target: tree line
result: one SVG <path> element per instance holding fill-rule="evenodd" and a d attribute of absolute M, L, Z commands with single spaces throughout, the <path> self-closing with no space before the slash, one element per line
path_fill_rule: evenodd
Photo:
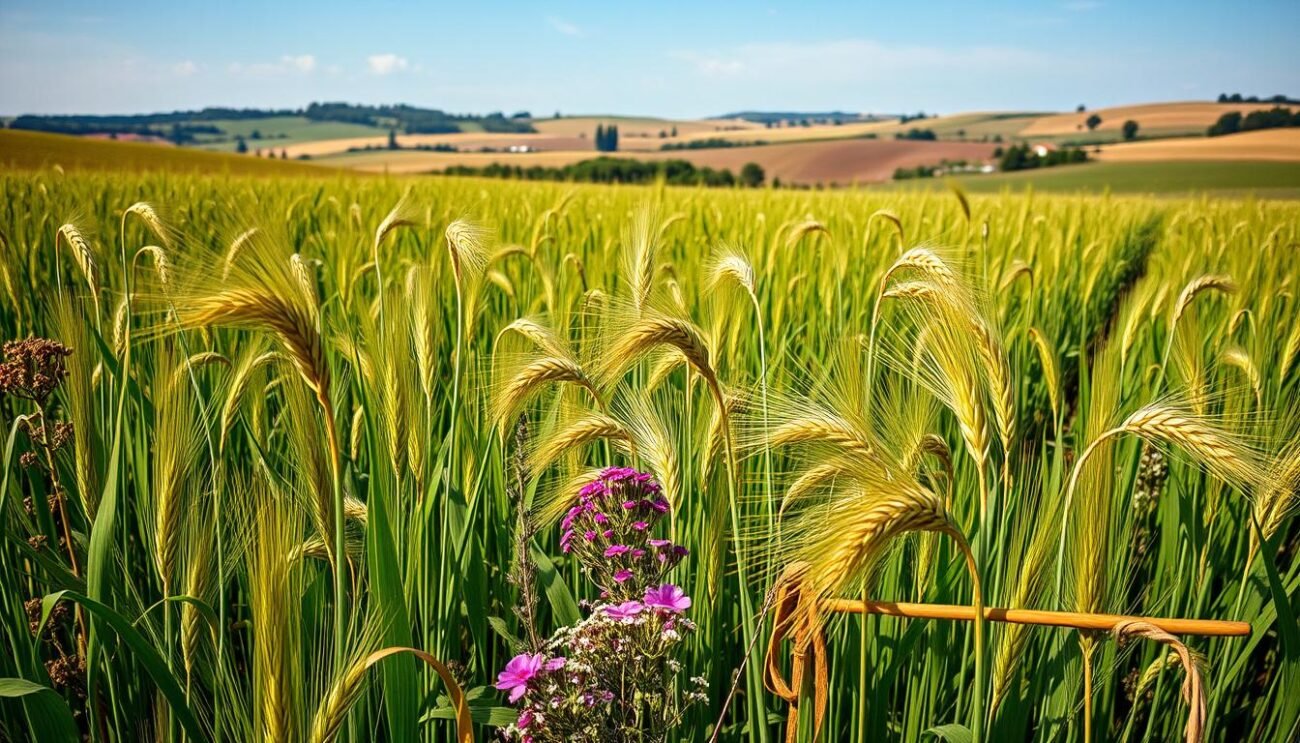
<path fill-rule="evenodd" d="M 480 167 L 453 165 L 443 171 L 443 175 L 475 176 L 536 181 L 540 180 L 616 184 L 641 184 L 662 181 L 670 185 L 729 187 L 761 187 L 765 181 L 765 172 L 757 163 L 746 163 L 738 174 L 726 169 L 698 167 L 686 160 L 640 161 L 622 158 L 599 157 L 559 167 L 537 165 L 527 167 L 502 163 L 494 163 Z"/>
<path fill-rule="evenodd" d="M 507 118 L 502 112 L 493 112 L 485 115 L 451 114 L 438 109 L 421 108 L 404 104 L 388 105 L 362 105 L 337 102 L 311 103 L 301 114 L 310 120 L 340 122 L 398 129 L 408 134 L 435 134 L 465 131 L 464 124 L 476 125 L 484 131 L 496 133 L 530 133 L 535 131 L 527 112 L 519 112 Z"/>
<path fill-rule="evenodd" d="M 1076 147 L 1065 147 L 1058 149 L 1048 149 L 1040 155 L 1036 147 L 1027 144 L 1009 146 L 1006 150 L 999 148 L 994 151 L 994 155 L 999 161 L 998 166 L 1001 171 L 1006 172 L 1087 162 L 1088 156 L 1084 149 Z"/>
<path fill-rule="evenodd" d="M 767 140 L 751 140 L 747 141 L 733 140 L 717 137 L 666 143 L 660 146 L 659 150 L 668 151 L 724 148 L 754 146 L 759 146 L 768 144 Z"/>
<path fill-rule="evenodd" d="M 1279 106 L 1271 109 L 1263 109 L 1251 112 L 1245 115 L 1236 111 L 1223 114 L 1207 131 L 1207 136 L 1218 136 L 1254 130 L 1300 126 L 1300 111 L 1293 112 L 1288 108 Z"/>
<path fill-rule="evenodd" d="M 408 134 L 427 133 L 450 133 L 464 131 L 466 125 L 489 132 L 517 133 L 536 132 L 526 111 L 507 117 L 499 111 L 484 115 L 452 114 L 436 109 L 426 109 L 403 104 L 374 106 L 333 102 L 313 103 L 302 109 L 243 109 L 212 107 L 197 110 L 144 114 L 110 115 L 47 115 L 25 114 L 17 117 L 7 125 L 13 129 L 75 135 L 90 134 L 152 136 L 167 138 L 179 144 L 195 141 L 197 135 L 221 135 L 227 133 L 211 122 L 253 120 L 273 117 L 302 116 L 312 121 L 350 123 L 401 130 Z"/>
<path fill-rule="evenodd" d="M 1295 104 L 1300 103 L 1300 100 L 1294 99 L 1282 94 L 1277 94 L 1270 97 L 1261 99 L 1260 97 L 1252 95 L 1253 96 L 1244 97 L 1239 93 L 1230 94 L 1222 93 L 1217 98 L 1217 103 L 1246 103 L 1267 102 L 1283 104 Z"/>

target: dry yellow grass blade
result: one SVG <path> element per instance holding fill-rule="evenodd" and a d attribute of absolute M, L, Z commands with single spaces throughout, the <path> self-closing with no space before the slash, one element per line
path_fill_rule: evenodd
<path fill-rule="evenodd" d="M 612 440 L 626 442 L 635 452 L 635 447 L 632 435 L 622 422 L 610 416 L 599 413 L 587 413 L 560 426 L 551 434 L 541 437 L 530 452 L 528 458 L 528 470 L 536 476 L 542 473 L 566 453 L 582 446 L 601 440 Z"/>
<path fill-rule="evenodd" d="M 1025 276 L 1029 282 L 1031 292 L 1033 291 L 1034 279 L 1034 273 L 1032 267 L 1017 258 L 1010 266 L 999 283 L 999 291 L 1004 292 L 1008 290 L 1018 277 Z"/>
<path fill-rule="evenodd" d="M 124 237 L 126 220 L 132 216 L 137 216 L 167 249 L 173 249 L 175 245 L 175 237 L 174 232 L 163 220 L 154 206 L 150 203 L 141 201 L 134 204 L 124 211 L 121 222 Z"/>
<path fill-rule="evenodd" d="M 330 372 L 312 313 L 304 304 L 287 301 L 281 296 L 265 291 L 241 288 L 227 290 L 197 299 L 189 307 L 190 311 L 181 317 L 188 328 L 215 325 L 269 330 L 283 346 L 287 357 L 293 364 L 303 379 L 319 397 L 327 397 L 330 385 Z"/>
<path fill-rule="evenodd" d="M 1054 423 L 1060 421 L 1060 375 L 1055 351 L 1046 337 L 1040 330 L 1031 326 L 1028 330 L 1029 336 L 1038 354 L 1049 396 L 1049 400 L 1052 410 Z"/>
<path fill-rule="evenodd" d="M 939 292 L 932 283 L 925 281 L 910 281 L 891 285 L 881 296 L 885 299 L 909 299 L 938 300 Z"/>
<path fill-rule="evenodd" d="M 403 653 L 411 654 L 435 670 L 443 683 L 455 714 L 456 740 L 460 743 L 473 743 L 472 722 L 464 693 L 448 668 L 427 652 L 415 648 L 403 647 L 390 647 L 370 653 L 354 661 L 336 677 L 314 715 L 308 740 L 312 743 L 331 743 L 336 739 L 349 712 L 361 695 L 368 671 L 375 665 L 386 658 Z"/>
<path fill-rule="evenodd" d="M 1116 625 L 1111 631 L 1116 640 L 1120 642 L 1130 638 L 1140 638 L 1159 642 L 1169 647 L 1184 669 L 1184 682 L 1182 686 L 1183 699 L 1189 708 L 1187 724 L 1185 728 L 1185 743 L 1200 743 L 1204 736 L 1207 711 L 1206 692 L 1203 683 L 1200 665 L 1187 647 L 1173 635 L 1147 622 L 1141 621 L 1125 621 Z"/>
<path fill-rule="evenodd" d="M 137 250 L 132 260 L 133 266 L 143 255 L 152 259 L 160 283 L 165 290 L 171 282 L 171 274 L 166 252 L 158 246 L 144 246 Z"/>
<path fill-rule="evenodd" d="M 506 426 L 523 405 L 545 385 L 553 383 L 566 383 L 575 385 L 587 391 L 598 405 L 602 405 L 602 398 L 594 381 L 578 363 L 572 359 L 558 356 L 546 356 L 527 362 L 505 382 L 495 397 L 494 410 L 494 420 L 504 431 Z"/>
<path fill-rule="evenodd" d="M 485 228 L 466 220 L 456 220 L 447 226 L 445 234 L 454 274 L 458 285 L 462 285 L 466 277 L 475 277 L 485 268 L 488 255 L 486 246 L 489 234 Z"/>
<path fill-rule="evenodd" d="M 515 320 L 505 326 L 497 333 L 494 348 L 500 347 L 502 341 L 507 335 L 515 334 L 529 341 L 538 349 L 551 356 L 561 357 L 570 356 L 569 350 L 553 329 L 536 318 L 524 317 Z"/>
<path fill-rule="evenodd" d="M 1229 276 L 1223 275 L 1204 275 L 1192 280 L 1183 288 L 1176 302 L 1171 324 L 1175 326 L 1197 296 L 1208 291 L 1215 291 L 1230 294 L 1236 292 L 1237 286 L 1234 280 Z"/>
<path fill-rule="evenodd" d="M 792 227 L 786 241 L 787 248 L 792 248 L 802 241 L 805 237 L 815 234 L 822 234 L 829 238 L 830 233 L 827 227 L 822 223 L 814 219 L 808 219 L 797 224 Z"/>
<path fill-rule="evenodd" d="M 1168 404 L 1156 403 L 1137 410 L 1117 428 L 1106 434 L 1131 433 L 1153 442 L 1171 444 L 1180 448 L 1206 469 L 1232 484 L 1252 490 L 1258 488 L 1265 480 L 1265 466 L 1254 451 L 1243 444 L 1241 440 L 1202 417 L 1193 415 Z"/>
<path fill-rule="evenodd" d="M 59 241 L 63 241 L 69 246 L 76 264 L 81 271 L 88 288 L 96 305 L 99 304 L 100 292 L 94 254 L 89 242 L 75 225 L 70 222 L 61 226 L 56 233 L 55 249 L 57 253 Z"/>
<path fill-rule="evenodd" d="M 660 244 L 660 234 L 655 225 L 655 214 L 649 209 L 643 208 L 638 210 L 622 235 L 624 268 L 630 286 L 633 309 L 639 314 L 645 311 L 654 289 L 655 268 Z"/>
<path fill-rule="evenodd" d="M 222 266 L 222 281 L 228 280 L 232 269 L 239 256 L 241 251 L 248 243 L 259 235 L 260 229 L 256 227 L 251 227 L 242 232 L 232 240 L 226 253 Z"/>
<path fill-rule="evenodd" d="M 1241 371 L 1249 384 L 1253 393 L 1257 407 L 1263 405 L 1263 388 L 1260 374 L 1249 354 L 1243 349 L 1239 347 L 1232 347 L 1223 352 L 1224 363 Z"/>
<path fill-rule="evenodd" d="M 1265 483 L 1252 503 L 1252 519 L 1254 523 L 1250 533 L 1247 570 L 1258 553 L 1261 532 L 1264 539 L 1271 539 L 1285 520 L 1295 508 L 1300 495 L 1300 440 L 1295 440 L 1284 447 L 1270 467 Z"/>

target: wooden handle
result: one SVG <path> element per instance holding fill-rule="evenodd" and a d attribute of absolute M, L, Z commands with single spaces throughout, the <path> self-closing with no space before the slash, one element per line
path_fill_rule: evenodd
<path fill-rule="evenodd" d="M 1132 616 L 986 607 L 983 614 L 986 620 L 1011 623 L 1065 627 L 1086 630 L 1110 631 L 1120 621 L 1135 620 L 1146 622 L 1172 634 L 1207 636 L 1249 636 L 1252 630 L 1249 623 L 1233 621 L 1143 617 Z M 845 613 L 865 613 L 921 619 L 972 621 L 975 616 L 974 607 L 962 605 L 903 603 L 842 599 L 825 600 L 822 605 L 825 611 Z"/>

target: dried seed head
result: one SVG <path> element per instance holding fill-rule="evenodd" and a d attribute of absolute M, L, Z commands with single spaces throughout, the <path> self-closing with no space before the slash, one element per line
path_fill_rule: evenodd
<path fill-rule="evenodd" d="M 0 365 L 0 393 L 30 400 L 42 406 L 67 375 L 64 359 L 72 354 L 72 350 L 57 341 L 34 337 L 18 341 L 6 341 L 3 346 L 4 361 Z"/>

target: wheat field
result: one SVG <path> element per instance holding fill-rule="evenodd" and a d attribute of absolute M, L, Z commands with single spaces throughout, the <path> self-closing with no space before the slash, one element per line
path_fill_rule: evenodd
<path fill-rule="evenodd" d="M 617 464 L 651 472 L 669 506 L 666 534 L 690 551 L 670 575 L 694 600 L 680 664 L 708 690 L 681 715 L 668 740 L 1295 741 L 1300 717 L 1299 531 L 1291 517 L 1300 480 L 1300 205 L 1271 201 L 1011 194 L 741 191 L 428 179 L 96 173 L 49 170 L 0 173 L 0 318 L 5 445 L 0 504 L 0 740 L 493 740 L 517 715 L 493 681 L 518 649 L 575 622 L 597 595 L 561 544 L 560 518 L 594 470 Z M 870 601 L 1247 622 L 1248 636 L 1183 635 L 1137 619 L 1086 629 L 861 613 Z"/>

